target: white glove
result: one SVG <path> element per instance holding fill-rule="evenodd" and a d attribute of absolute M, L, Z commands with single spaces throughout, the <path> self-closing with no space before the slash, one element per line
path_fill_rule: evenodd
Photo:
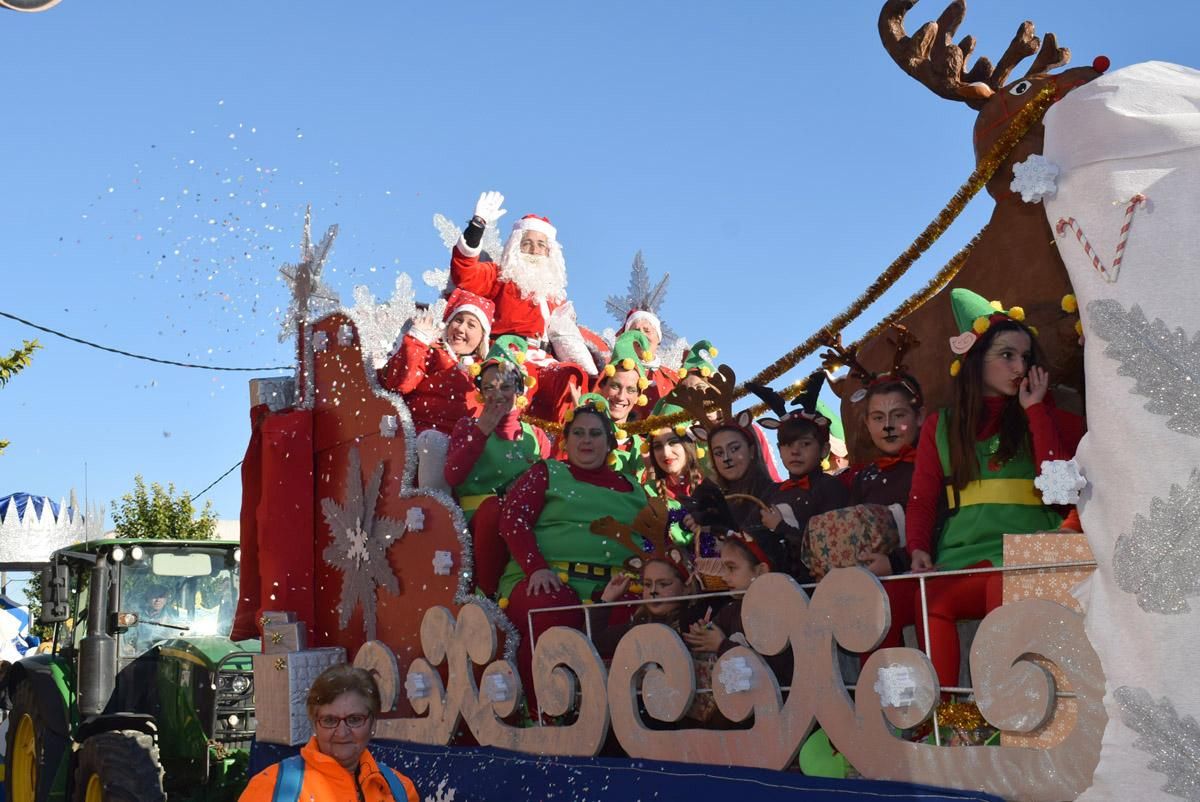
<path fill-rule="evenodd" d="M 504 204 L 504 197 L 499 191 L 484 191 L 479 197 L 474 210 L 474 216 L 481 218 L 489 225 L 495 224 L 499 218 L 506 214 L 506 210 L 500 207 Z"/>

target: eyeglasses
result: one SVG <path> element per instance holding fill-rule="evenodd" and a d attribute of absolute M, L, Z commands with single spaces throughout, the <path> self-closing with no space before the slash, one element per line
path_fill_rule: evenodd
<path fill-rule="evenodd" d="M 318 726 L 327 730 L 336 730 L 340 724 L 345 723 L 349 729 L 354 730 L 360 729 L 370 721 L 370 715 L 355 714 L 343 717 L 328 715 L 318 716 L 315 720 Z"/>

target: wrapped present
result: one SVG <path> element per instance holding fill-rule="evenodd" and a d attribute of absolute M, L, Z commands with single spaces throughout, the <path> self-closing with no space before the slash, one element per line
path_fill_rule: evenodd
<path fill-rule="evenodd" d="M 253 655 L 256 720 L 256 739 L 263 742 L 294 746 L 306 743 L 313 734 L 306 707 L 307 694 L 316 678 L 330 666 L 346 662 L 345 650 L 340 647 L 325 647 L 285 653 Z"/>
<path fill-rule="evenodd" d="M 267 626 L 273 624 L 283 624 L 296 622 L 298 619 L 296 612 L 286 611 L 264 611 L 259 620 L 259 625 L 261 630 L 265 631 Z"/>
<path fill-rule="evenodd" d="M 814 579 L 819 580 L 833 568 L 850 567 L 858 564 L 869 554 L 890 554 L 900 543 L 898 526 L 890 509 L 882 505 L 869 504 L 853 506 L 829 511 L 810 518 L 800 552 L 800 559 L 809 569 Z"/>
<path fill-rule="evenodd" d="M 1049 599 L 1078 612 L 1084 612 L 1072 592 L 1095 570 L 1091 565 L 1004 573 L 1003 602 L 1009 603 L 1032 598 Z M 1094 559 L 1086 535 L 1067 533 L 1036 533 L 1004 536 L 1004 566 L 1051 564 L 1090 561 Z M 1024 734 L 1002 732 L 1001 741 L 1002 745 L 1048 749 L 1063 741 L 1075 728 L 1078 714 L 1077 702 L 1073 699 L 1059 698 L 1050 719 L 1038 729 Z M 1032 660 L 1050 671 L 1059 690 L 1070 690 L 1064 674 L 1057 667 L 1034 655 Z"/>
<path fill-rule="evenodd" d="M 307 647 L 307 629 L 304 623 L 295 621 L 286 623 L 269 623 L 265 625 L 261 641 L 263 654 L 275 654 L 302 651 Z"/>

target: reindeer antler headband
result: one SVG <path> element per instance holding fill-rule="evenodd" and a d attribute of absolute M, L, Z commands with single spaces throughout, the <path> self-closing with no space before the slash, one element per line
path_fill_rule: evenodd
<path fill-rule="evenodd" d="M 858 360 L 856 347 L 843 345 L 840 333 L 824 332 L 825 345 L 828 349 L 820 355 L 825 370 L 832 372 L 843 366 L 849 369 L 849 376 L 858 380 L 864 385 L 849 398 L 852 403 L 861 402 L 872 387 L 893 382 L 903 385 L 920 406 L 923 402 L 923 394 L 908 373 L 908 367 L 904 361 L 909 352 L 920 345 L 920 341 L 903 325 L 893 323 L 891 327 L 895 334 L 894 338 L 890 336 L 886 340 L 894 349 L 891 370 L 876 373 L 868 370 Z"/>
<path fill-rule="evenodd" d="M 766 429 L 777 429 L 786 422 L 794 420 L 804 420 L 826 429 L 830 426 L 830 420 L 817 411 L 817 400 L 826 377 L 824 370 L 819 369 L 810 374 L 805 383 L 803 392 L 793 400 L 792 404 L 800 408 L 788 410 L 786 400 L 777 392 L 768 387 L 750 382 L 746 382 L 746 388 L 760 398 L 777 417 L 760 417 L 757 422 Z"/>

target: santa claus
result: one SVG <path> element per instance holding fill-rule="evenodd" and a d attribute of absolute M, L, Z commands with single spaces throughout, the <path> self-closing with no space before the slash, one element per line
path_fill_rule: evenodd
<path fill-rule="evenodd" d="M 557 231 L 547 218 L 528 214 L 515 223 L 498 263 L 479 261 L 484 231 L 506 213 L 503 194 L 491 190 L 480 194 L 472 217 L 452 251 L 450 277 L 453 285 L 491 300 L 496 308 L 492 336 L 517 335 L 529 342 L 527 361 L 538 382 L 529 412 L 539 417 L 557 420 L 561 411 L 571 406 L 581 389 L 586 389 L 588 377 L 597 371 L 584 334 L 576 324 L 574 310 L 566 296 L 567 277 L 561 244 L 557 240 Z M 592 345 L 603 349 L 604 343 L 595 337 Z"/>

